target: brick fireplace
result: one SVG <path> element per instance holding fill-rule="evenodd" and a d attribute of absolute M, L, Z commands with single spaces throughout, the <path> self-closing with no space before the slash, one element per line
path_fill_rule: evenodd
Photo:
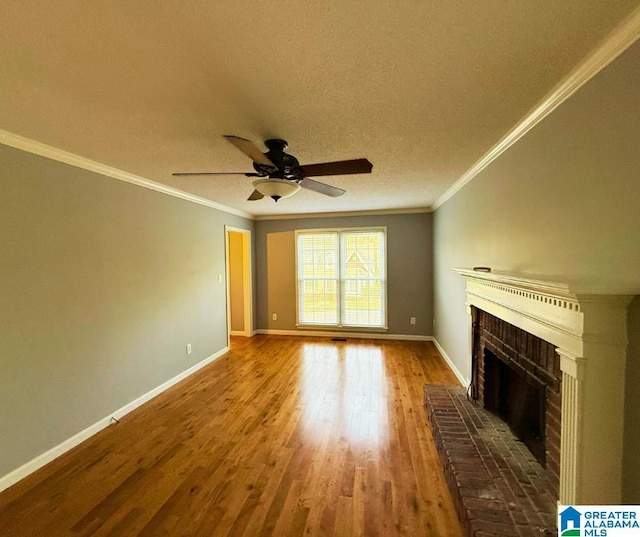
<path fill-rule="evenodd" d="M 464 269 L 453 269 L 465 278 L 470 347 L 474 347 L 473 326 L 491 325 L 499 335 L 486 330 L 478 343 L 484 346 L 481 358 L 485 358 L 484 351 L 488 350 L 502 362 L 514 367 L 534 383 L 543 379 L 549 404 L 545 411 L 545 423 L 547 467 L 552 473 L 558 472 L 558 500 L 563 504 L 619 504 L 621 500 L 624 403 L 624 384 L 627 349 L 627 306 L 640 291 L 600 282 L 571 281 L 561 282 L 513 273 Z M 523 344 L 534 349 L 539 345 L 539 363 L 530 364 L 531 358 L 521 359 Z M 560 448 L 557 462 L 557 412 L 558 394 L 553 387 L 559 387 L 560 403 Z M 474 348 L 469 348 L 469 357 L 473 356 Z"/>
<path fill-rule="evenodd" d="M 552 493 L 557 499 L 558 495 L 560 468 L 561 401 L 562 374 L 560 368 L 560 358 L 552 344 L 484 311 L 474 308 L 472 314 L 475 321 L 473 327 L 472 382 L 471 397 L 484 408 L 499 416 L 510 428 L 518 440 L 522 441 L 548 473 L 548 482 Z"/>

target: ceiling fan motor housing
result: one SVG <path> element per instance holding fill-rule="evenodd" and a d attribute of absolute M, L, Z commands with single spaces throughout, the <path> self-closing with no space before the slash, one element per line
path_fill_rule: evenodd
<path fill-rule="evenodd" d="M 299 161 L 294 157 L 284 152 L 288 145 L 286 141 L 281 139 L 270 139 L 265 141 L 265 145 L 269 150 L 265 154 L 277 169 L 275 170 L 270 166 L 254 162 L 253 166 L 259 174 L 272 178 L 292 180 L 298 182 L 303 178 L 301 173 Z"/>

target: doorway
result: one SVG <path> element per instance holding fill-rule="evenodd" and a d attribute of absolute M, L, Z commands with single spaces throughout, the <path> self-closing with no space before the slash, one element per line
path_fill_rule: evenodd
<path fill-rule="evenodd" d="M 229 344 L 231 336 L 240 336 L 251 337 L 253 333 L 252 267 L 251 254 L 251 231 L 244 229 L 225 226 L 226 251 L 227 289 L 227 331 Z"/>

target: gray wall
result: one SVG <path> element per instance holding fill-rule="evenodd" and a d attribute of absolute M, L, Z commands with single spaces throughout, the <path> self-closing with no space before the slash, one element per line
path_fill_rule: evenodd
<path fill-rule="evenodd" d="M 0 147 L 0 477 L 227 346 L 225 283 L 218 283 L 218 274 L 225 274 L 224 224 L 253 229 L 249 220 L 9 148 Z M 190 342 L 194 352 L 188 356 L 184 345 Z"/>
<path fill-rule="evenodd" d="M 387 226 L 387 272 L 388 320 L 389 334 L 426 336 L 432 334 L 432 215 L 429 213 L 274 220 L 256 221 L 256 253 L 259 260 L 257 279 L 258 309 L 258 329 L 295 330 L 296 307 L 295 300 L 295 253 L 294 230 L 321 228 Z M 416 325 L 410 325 L 409 321 L 411 316 L 416 317 Z M 272 313 L 277 313 L 278 321 L 272 321 Z"/>
<path fill-rule="evenodd" d="M 451 271 L 452 267 L 490 266 L 499 269 L 564 278 L 612 279 L 640 289 L 640 84 L 640 44 L 636 44 L 542 122 L 434 213 L 434 309 L 436 321 L 435 337 L 461 372 L 468 379 L 470 365 L 463 279 Z M 638 376 L 639 359 L 640 305 L 636 299 L 629 314 L 629 330 L 635 345 L 630 346 L 626 387 L 627 413 L 625 464 L 627 475 L 624 496 L 626 501 L 640 502 L 640 454 L 638 433 L 631 430 L 631 425 L 639 423 L 640 406 Z"/>

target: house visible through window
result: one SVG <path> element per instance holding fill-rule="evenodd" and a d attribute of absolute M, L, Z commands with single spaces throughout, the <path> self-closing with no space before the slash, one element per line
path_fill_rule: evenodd
<path fill-rule="evenodd" d="M 296 232 L 298 324 L 343 327 L 386 328 L 386 239 L 385 228 L 372 229 L 352 229 L 301 231 Z"/>

